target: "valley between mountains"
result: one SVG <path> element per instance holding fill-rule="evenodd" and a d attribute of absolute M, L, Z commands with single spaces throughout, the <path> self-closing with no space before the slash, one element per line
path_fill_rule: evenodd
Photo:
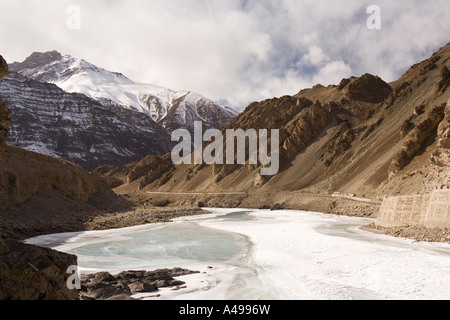
<path fill-rule="evenodd" d="M 449 185 L 449 125 L 450 45 L 446 45 L 428 59 L 413 66 L 395 82 L 387 83 L 375 75 L 367 74 L 342 80 L 339 84 L 326 86 L 320 84 L 292 95 L 252 103 L 239 115 L 196 94 L 135 83 L 122 75 L 99 68 L 83 60 L 53 52 L 33 54 L 23 62 L 9 64 L 9 74 L 0 82 L 0 94 L 10 111 L 11 125 L 4 149 L 9 151 L 4 159 L 0 178 L 2 207 L 18 220 L 29 212 L 35 213 L 45 202 L 46 210 L 65 217 L 60 208 L 70 211 L 119 210 L 137 206 L 233 207 L 284 208 L 376 217 L 384 197 L 427 193 Z M 260 176 L 261 165 L 174 165 L 169 152 L 174 142 L 170 141 L 170 133 L 176 128 L 194 129 L 194 121 L 204 121 L 204 129 L 278 129 L 280 133 L 280 172 L 274 176 Z M 352 197 L 369 199 L 362 202 L 353 201 Z M 10 120 L 4 120 L 5 133 Z"/>
<path fill-rule="evenodd" d="M 0 259 L 2 270 L 8 270 L 8 282 L 0 270 L 0 286 L 21 288 L 32 281 L 61 283 L 64 279 L 64 268 L 74 262 L 74 257 L 22 246 L 18 241 L 37 235 L 61 232 L 108 229 L 169 220 L 179 216 L 203 214 L 202 207 L 292 209 L 364 217 L 377 218 L 384 198 L 416 195 L 425 197 L 436 190 L 449 190 L 450 183 L 450 43 L 427 59 L 414 65 L 398 80 L 388 83 L 376 75 L 367 74 L 342 80 L 339 84 L 324 86 L 320 84 L 292 95 L 253 102 L 240 114 L 191 91 L 178 91 L 134 82 L 121 74 L 102 69 L 82 60 L 56 52 L 34 53 L 24 61 L 7 64 L 1 57 L 0 89 L 0 235 Z M 229 165 L 174 165 L 169 152 L 174 147 L 169 134 L 180 127 L 193 133 L 195 121 L 202 121 L 205 129 L 256 129 L 278 129 L 280 133 L 280 170 L 276 176 L 261 176 L 261 164 Z M 450 242 L 450 201 L 443 199 L 444 222 L 439 229 L 410 224 L 390 229 L 373 225 L 372 230 L 429 241 Z M 64 288 L 44 285 L 41 292 L 27 291 L 30 297 L 75 298 Z M 24 279 L 22 271 L 28 268 L 29 256 L 35 261 L 31 265 L 42 265 L 42 274 Z"/>

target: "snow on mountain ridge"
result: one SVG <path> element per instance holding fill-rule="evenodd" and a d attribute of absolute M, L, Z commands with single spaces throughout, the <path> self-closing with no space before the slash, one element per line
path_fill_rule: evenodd
<path fill-rule="evenodd" d="M 81 93 L 102 103 L 111 103 L 149 115 L 156 123 L 165 119 L 171 108 L 183 108 L 183 113 L 187 113 L 204 120 L 199 114 L 197 109 L 207 101 L 212 109 L 218 108 L 230 119 L 238 114 L 229 108 L 225 108 L 198 94 L 187 91 L 177 91 L 149 84 L 136 83 L 123 75 L 100 68 L 84 60 L 75 58 L 69 55 L 62 56 L 57 60 L 54 56 L 58 52 L 52 52 L 53 59 L 43 59 L 47 53 L 41 54 L 33 54 L 28 60 L 34 55 L 44 62 L 44 66 L 37 64 L 36 68 L 25 68 L 15 71 L 28 78 L 42 82 L 53 83 L 68 93 Z M 54 60 L 46 65 L 47 60 Z M 36 63 L 28 63 L 35 67 Z"/>
<path fill-rule="evenodd" d="M 32 80 L 12 71 L 9 75 L 0 80 L 0 95 L 11 111 L 12 124 L 7 143 L 17 147 L 67 160 L 80 165 L 89 170 L 93 170 L 98 166 L 106 164 L 123 165 L 143 158 L 149 155 L 155 155 L 169 152 L 171 148 L 170 136 L 166 130 L 143 113 L 135 112 L 113 104 L 105 105 L 85 95 L 76 93 L 67 93 L 56 85 Z"/>

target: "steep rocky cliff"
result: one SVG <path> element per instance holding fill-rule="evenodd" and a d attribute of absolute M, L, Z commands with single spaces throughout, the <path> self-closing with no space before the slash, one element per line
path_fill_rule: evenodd
<path fill-rule="evenodd" d="M 52 250 L 24 244 L 14 240 L 0 240 L 0 300 L 79 300 L 79 290 L 72 290 L 67 287 L 67 279 L 73 274 L 67 273 L 68 267 L 77 265 L 77 257 Z"/>
<path fill-rule="evenodd" d="M 0 163 L 1 163 L 6 153 L 6 146 L 4 140 L 8 136 L 8 132 L 7 128 L 9 127 L 11 123 L 9 115 L 9 110 L 5 105 L 2 99 L 0 97 Z M 0 79 L 4 77 L 8 74 L 8 67 L 5 60 L 0 55 Z M 1 188 L 0 191 L 1 193 Z"/>

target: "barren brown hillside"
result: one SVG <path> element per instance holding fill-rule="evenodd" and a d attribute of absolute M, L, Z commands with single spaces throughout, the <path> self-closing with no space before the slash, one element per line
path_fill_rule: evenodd
<path fill-rule="evenodd" d="M 379 200 L 388 195 L 422 193 L 449 183 L 449 126 L 448 117 L 450 49 L 450 43 L 428 59 L 412 67 L 398 80 L 388 84 L 377 76 L 368 74 L 343 80 L 338 84 L 325 87 L 321 85 L 301 91 L 297 94 L 253 103 L 240 115 L 231 122 L 227 129 L 280 129 L 280 158 L 281 168 L 279 174 L 272 177 L 261 177 L 259 167 L 254 165 L 186 165 L 174 166 L 170 164 L 170 156 L 153 157 L 122 167 L 102 167 L 97 171 L 107 176 L 119 179 L 123 183 L 116 191 L 144 201 L 193 204 L 197 202 L 210 205 L 273 205 L 281 203 L 288 207 L 304 194 L 330 195 L 335 192 L 348 193 Z M 310 199 L 295 208 L 321 203 Z M 325 201 L 318 209 L 330 204 Z"/>

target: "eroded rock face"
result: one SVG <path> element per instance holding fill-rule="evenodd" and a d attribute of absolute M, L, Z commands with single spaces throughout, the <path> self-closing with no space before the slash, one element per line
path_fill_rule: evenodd
<path fill-rule="evenodd" d="M 44 190 L 52 190 L 56 193 L 65 198 L 77 201 L 88 202 L 90 197 L 98 192 L 106 191 L 109 188 L 97 176 L 88 172 L 81 167 L 63 160 L 31 152 L 21 149 L 13 147 L 9 147 L 8 154 L 0 165 L 0 186 L 3 190 L 0 194 L 0 209 L 8 206 L 12 206 L 25 203 L 34 195 Z"/>
<path fill-rule="evenodd" d="M 401 151 L 394 156 L 391 165 L 389 169 L 390 172 L 395 172 L 404 168 L 411 160 L 414 156 L 424 145 L 424 144 L 431 134 L 436 131 L 438 127 L 444 118 L 444 107 L 446 107 L 442 105 L 434 108 L 430 113 L 426 119 L 419 124 L 416 128 L 411 131 L 403 145 Z"/>
<path fill-rule="evenodd" d="M 310 107 L 306 108 L 296 115 L 295 121 L 287 125 L 286 129 L 288 137 L 284 142 L 281 152 L 281 163 L 285 163 L 296 155 L 310 144 L 328 125 L 332 120 L 332 116 L 319 102 L 315 102 Z"/>
<path fill-rule="evenodd" d="M 446 105 L 445 112 L 445 116 L 438 129 L 439 143 L 439 147 L 449 149 L 450 147 L 450 99 L 449 99 Z"/>
<path fill-rule="evenodd" d="M 149 156 L 145 158 L 140 161 L 133 167 L 128 175 L 128 182 L 136 181 L 136 180 L 140 179 L 139 187 L 141 188 L 161 178 L 165 175 L 167 179 L 170 179 L 172 172 L 176 169 L 169 155 L 165 155 L 163 156 Z"/>
<path fill-rule="evenodd" d="M 11 72 L 17 72 L 24 69 L 32 69 L 37 68 L 43 65 L 46 65 L 59 60 L 63 57 L 59 52 L 55 51 L 43 53 L 36 52 L 34 53 L 21 63 L 17 62 L 11 64 L 10 66 Z M 46 73 L 41 73 L 41 77 L 45 77 Z"/>
<path fill-rule="evenodd" d="M 445 66 L 443 66 L 440 73 L 440 77 L 437 84 L 436 85 L 435 89 L 436 93 L 443 94 L 447 89 L 450 85 L 450 70 Z"/>
<path fill-rule="evenodd" d="M 8 127 L 9 127 L 11 123 L 9 115 L 9 111 L 8 109 L 3 102 L 3 101 L 0 97 L 0 161 L 4 160 L 3 159 L 6 147 L 4 140 L 8 135 Z"/>
<path fill-rule="evenodd" d="M 6 146 L 4 140 L 8 135 L 8 130 L 7 128 L 11 125 L 11 121 L 9 115 L 10 112 L 3 102 L 3 101 L 0 97 L 0 162 L 2 161 L 6 152 Z M 2 56 L 0 56 L 0 79 L 8 74 L 8 68 L 6 63 Z"/>
<path fill-rule="evenodd" d="M 79 290 L 70 290 L 67 286 L 67 279 L 71 274 L 67 273 L 68 267 L 77 264 L 77 257 L 52 250 L 24 244 L 20 242 L 12 240 L 4 240 L 0 242 L 0 300 L 79 300 Z"/>
<path fill-rule="evenodd" d="M 379 103 L 385 100 L 389 96 L 393 89 L 384 81 L 380 78 L 376 76 L 369 74 L 364 74 L 363 76 L 344 81 L 340 84 L 340 88 L 344 89 L 345 95 L 348 99 L 372 103 Z"/>
<path fill-rule="evenodd" d="M 438 128 L 437 135 L 438 135 L 437 139 L 438 143 L 436 150 L 432 153 L 431 160 L 432 164 L 436 165 L 440 167 L 450 167 L 450 98 L 446 104 L 444 120 L 440 124 Z"/>
<path fill-rule="evenodd" d="M 0 54 L 0 78 L 2 78 L 8 74 L 8 67 L 6 62 Z"/>

